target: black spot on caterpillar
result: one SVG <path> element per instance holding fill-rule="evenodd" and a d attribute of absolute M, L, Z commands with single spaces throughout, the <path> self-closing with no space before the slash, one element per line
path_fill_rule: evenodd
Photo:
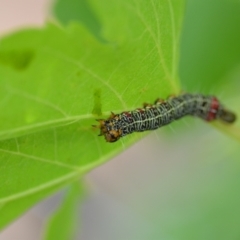
<path fill-rule="evenodd" d="M 158 99 L 152 104 L 144 104 L 144 107 L 132 111 L 128 111 L 117 114 L 112 113 L 110 117 L 106 120 L 101 119 L 97 120 L 100 124 L 98 127 L 100 128 L 100 135 L 98 136 L 104 135 L 107 142 L 115 142 L 120 138 L 134 132 L 141 132 L 150 130 L 154 130 L 160 127 L 168 124 L 184 116 L 189 115 L 196 116 L 206 121 L 212 121 L 216 119 L 219 119 L 224 122 L 229 123 L 233 123 L 236 119 L 236 115 L 230 111 L 224 108 L 217 98 L 213 96 L 206 96 L 199 94 L 192 94 L 187 93 L 174 97 L 170 97 L 166 100 L 162 100 Z"/>

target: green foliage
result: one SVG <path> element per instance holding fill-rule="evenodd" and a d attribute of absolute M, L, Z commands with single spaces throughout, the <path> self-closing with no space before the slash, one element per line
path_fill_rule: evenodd
<path fill-rule="evenodd" d="M 0 134 L 1 145 L 0 152 L 0 227 L 2 228 L 36 203 L 64 186 L 77 180 L 85 173 L 102 164 L 140 138 L 142 134 L 134 134 L 114 144 L 106 143 L 104 139 L 97 136 L 99 131 L 90 126 L 96 123 L 95 118 L 107 117 L 111 111 L 119 112 L 141 106 L 143 102 L 152 102 L 158 97 L 164 98 L 170 94 L 176 94 L 183 90 L 210 92 L 218 93 L 227 88 L 226 95 L 233 95 L 229 105 L 236 109 L 239 101 L 238 93 L 240 72 L 238 66 L 240 61 L 239 34 L 235 35 L 239 25 L 240 8 L 238 3 L 234 1 L 229 4 L 223 0 L 217 3 L 212 0 L 199 25 L 191 25 L 192 19 L 202 14 L 202 10 L 197 14 L 187 14 L 184 27 L 180 60 L 180 71 L 178 70 L 179 40 L 185 4 L 185 0 L 151 0 L 119 0 L 111 1 L 107 0 L 97 1 L 58 0 L 54 11 L 58 19 L 65 27 L 60 27 L 49 23 L 44 28 L 23 30 L 3 38 L 0 47 L 0 74 L 1 84 L 0 93 L 2 100 L 0 104 L 1 115 Z M 66 199 L 53 221 L 48 233 L 56 235 L 57 226 L 67 214 L 72 220 L 75 202 L 79 193 L 75 188 Z M 219 125 L 220 129 L 240 139 L 238 128 Z M 224 9 L 225 16 L 224 23 L 218 10 Z M 68 225 L 63 231 L 68 235 L 72 225 Z M 190 0 L 187 9 L 197 6 Z M 219 35 L 223 23 L 226 25 L 223 33 Z M 182 80 L 181 88 L 178 71 Z M 212 17 L 214 10 L 216 17 Z M 214 19 L 213 23 L 208 19 Z"/>
<path fill-rule="evenodd" d="M 54 8 L 54 12 L 56 13 L 56 17 L 61 21 L 61 23 L 67 26 L 69 24 L 73 21 L 80 22 L 84 24 L 88 29 L 90 31 L 97 37 L 101 40 L 104 41 L 104 40 L 101 35 L 101 24 L 98 18 L 94 13 L 88 1 L 86 0 L 72 0 L 68 1 L 62 0 L 58 0 Z"/>
<path fill-rule="evenodd" d="M 65 14 L 71 15 L 71 11 L 76 10 L 72 22 L 69 17 L 62 19 L 64 23 L 69 23 L 66 28 L 61 28 L 51 24 L 46 25 L 43 29 L 29 29 L 20 31 L 2 39 L 0 47 L 1 111 L 0 137 L 1 141 L 0 176 L 1 185 L 0 190 L 0 227 L 4 226 L 38 201 L 65 185 L 77 179 L 83 174 L 108 160 L 138 139 L 139 135 L 130 136 L 114 144 L 107 144 L 104 139 L 97 136 L 99 131 L 90 126 L 95 123 L 96 114 L 102 113 L 104 118 L 112 111 L 119 112 L 141 106 L 143 102 L 153 102 L 157 96 L 165 97 L 169 94 L 176 93 L 180 90 L 177 71 L 178 55 L 178 40 L 183 13 L 184 1 L 178 1 L 174 4 L 169 1 L 124 1 L 93 1 L 89 4 L 94 10 L 89 11 L 93 20 L 88 22 L 87 26 L 93 25 L 98 18 L 102 26 L 102 33 L 101 38 L 106 41 L 99 41 L 98 27 L 91 27 L 92 34 L 83 26 L 77 22 L 78 9 L 80 15 L 82 9 L 72 7 Z M 60 1 L 56 10 L 59 14 L 64 11 Z M 93 16 L 95 11 L 98 17 Z"/>

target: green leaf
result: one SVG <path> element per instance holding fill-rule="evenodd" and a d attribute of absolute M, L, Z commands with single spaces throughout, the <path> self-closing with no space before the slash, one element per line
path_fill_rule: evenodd
<path fill-rule="evenodd" d="M 62 0 L 58 0 L 55 5 L 54 10 L 55 13 L 58 20 L 60 20 L 62 24 L 67 25 L 75 21 L 83 23 L 94 35 L 100 39 L 98 40 L 103 40 L 101 34 L 101 24 L 98 18 L 91 7 L 88 1 L 86 0 L 68 0 L 70 1 Z"/>
<path fill-rule="evenodd" d="M 55 212 L 51 217 L 47 224 L 47 228 L 45 238 L 47 240 L 57 239 L 60 240 L 73 239 L 74 232 L 76 231 L 77 223 L 78 223 L 77 219 L 77 215 L 78 213 L 77 208 L 80 202 L 80 198 L 82 197 L 82 188 L 80 188 L 79 183 L 76 183 L 71 185 L 71 187 L 66 195 L 64 200 L 60 207 Z"/>
<path fill-rule="evenodd" d="M 178 40 L 183 13 L 184 1 L 170 2 L 172 1 L 117 1 L 91 1 L 91 5 L 98 16 L 102 25 L 102 35 L 109 43 L 100 42 L 82 26 L 74 22 L 64 29 L 49 24 L 44 29 L 28 29 L 9 36 L 1 40 L 0 51 L 0 75 L 1 83 L 0 94 L 2 98 L 0 105 L 1 114 L 0 135 L 1 142 L 0 153 L 0 183 L 0 227 L 3 227 L 31 206 L 59 188 L 74 181 L 88 171 L 105 162 L 141 137 L 141 134 L 134 134 L 114 144 L 106 143 L 104 139 L 97 136 L 99 131 L 90 126 L 96 123 L 95 119 L 101 112 L 104 118 L 112 111 L 120 112 L 141 106 L 143 102 L 152 102 L 158 97 L 165 97 L 180 90 L 177 72 L 178 54 Z"/>

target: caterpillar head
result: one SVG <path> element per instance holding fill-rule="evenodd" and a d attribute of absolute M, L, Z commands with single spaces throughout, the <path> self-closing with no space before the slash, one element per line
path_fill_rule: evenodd
<path fill-rule="evenodd" d="M 105 135 L 104 136 L 107 142 L 116 142 L 122 135 L 122 130 L 118 128 L 116 122 L 117 124 L 118 120 L 119 120 L 118 115 L 116 115 L 112 113 L 108 120 L 99 119 L 97 120 L 99 123 L 100 132 L 99 136 Z"/>

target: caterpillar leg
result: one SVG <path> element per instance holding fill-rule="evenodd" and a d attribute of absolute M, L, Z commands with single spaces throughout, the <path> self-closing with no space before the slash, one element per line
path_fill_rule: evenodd
<path fill-rule="evenodd" d="M 112 111 L 111 114 L 108 119 L 108 120 L 113 119 L 116 115 L 116 113 L 115 115 Z"/>
<path fill-rule="evenodd" d="M 153 104 L 145 103 L 143 103 L 143 108 L 151 107 Z"/>
<path fill-rule="evenodd" d="M 159 98 L 158 98 L 154 101 L 154 105 L 155 104 L 163 103 L 165 101 L 163 99 Z"/>
<path fill-rule="evenodd" d="M 172 94 L 168 95 L 167 99 L 175 98 L 177 96 L 175 94 Z"/>

